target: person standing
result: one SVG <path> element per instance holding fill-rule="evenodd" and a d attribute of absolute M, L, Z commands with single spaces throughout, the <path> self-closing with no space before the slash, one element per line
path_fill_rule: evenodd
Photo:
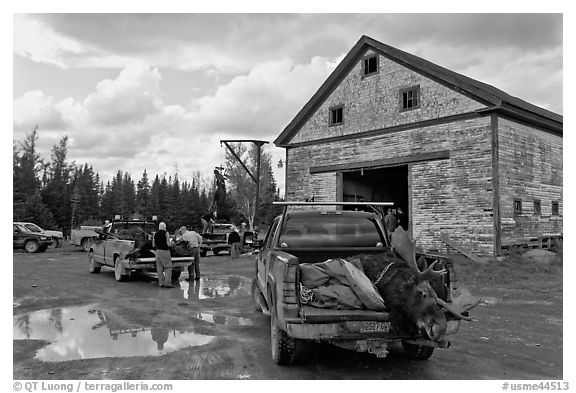
<path fill-rule="evenodd" d="M 172 264 L 170 252 L 171 241 L 164 222 L 159 223 L 159 230 L 154 234 L 153 241 L 153 246 L 155 250 L 156 267 L 158 275 L 158 287 L 175 288 L 172 284 Z"/>
<path fill-rule="evenodd" d="M 212 233 L 212 225 L 216 222 L 217 218 L 217 213 L 215 210 L 213 213 L 209 213 L 201 217 L 201 221 L 203 226 L 202 233 Z"/>
<path fill-rule="evenodd" d="M 387 214 L 384 219 L 386 228 L 389 238 L 390 238 L 391 233 L 393 233 L 396 228 L 397 220 L 395 215 L 393 211 L 393 209 L 389 209 Z"/>
<path fill-rule="evenodd" d="M 182 233 L 181 239 L 187 242 L 194 260 L 191 264 L 187 266 L 188 273 L 188 277 L 185 281 L 200 280 L 200 247 L 202 243 L 202 236 L 193 230 L 188 230 L 184 225 L 180 229 L 181 235 Z"/>
<path fill-rule="evenodd" d="M 405 215 L 401 207 L 398 207 L 397 212 L 397 216 L 396 214 L 397 221 L 396 225 L 397 227 L 402 226 L 403 229 L 406 230 L 408 229 L 408 225 L 407 224 Z"/>
<path fill-rule="evenodd" d="M 229 233 L 228 238 L 228 243 L 230 246 L 230 250 L 232 260 L 233 259 L 239 259 L 238 258 L 240 254 L 240 236 L 237 228 L 234 228 L 232 232 Z"/>

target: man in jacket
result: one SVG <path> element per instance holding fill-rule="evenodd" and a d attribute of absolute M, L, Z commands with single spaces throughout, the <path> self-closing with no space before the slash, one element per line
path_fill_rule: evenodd
<path fill-rule="evenodd" d="M 158 287 L 173 288 L 175 287 L 171 284 L 172 278 L 172 264 L 170 250 L 171 242 L 170 237 L 166 229 L 166 224 L 162 221 L 159 225 L 159 230 L 154 234 L 153 241 L 153 246 L 155 250 L 156 267 L 158 275 Z"/>
<path fill-rule="evenodd" d="M 236 259 L 239 257 L 240 253 L 240 236 L 237 229 L 235 227 L 233 231 L 229 233 L 228 238 L 228 242 L 230 245 L 230 249 L 231 257 L 232 259 Z"/>
<path fill-rule="evenodd" d="M 194 262 L 187 267 L 188 273 L 188 277 L 185 281 L 200 280 L 200 246 L 202 243 L 202 236 L 196 232 L 192 230 L 189 231 L 184 225 L 180 229 L 181 235 L 182 233 L 181 239 L 187 242 L 191 251 L 191 253 L 194 258 Z"/>

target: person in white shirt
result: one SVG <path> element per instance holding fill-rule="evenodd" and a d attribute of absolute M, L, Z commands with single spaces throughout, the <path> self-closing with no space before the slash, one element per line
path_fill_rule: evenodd
<path fill-rule="evenodd" d="M 200 280 L 200 246 L 202 243 L 202 236 L 196 232 L 192 230 L 188 230 L 184 225 L 180 229 L 180 233 L 182 234 L 181 239 L 187 242 L 194 258 L 194 262 L 187 267 L 189 276 L 185 281 Z"/>

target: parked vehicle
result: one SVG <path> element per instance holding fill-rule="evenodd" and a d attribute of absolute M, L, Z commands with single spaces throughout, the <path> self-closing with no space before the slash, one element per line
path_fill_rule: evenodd
<path fill-rule="evenodd" d="M 418 291 L 409 292 L 410 286 L 418 290 L 430 287 L 430 297 L 433 304 L 428 305 L 436 314 L 437 322 L 430 322 L 418 314 L 418 324 L 390 312 L 388 298 L 373 308 L 348 309 L 340 306 L 331 306 L 330 301 L 339 302 L 337 295 L 321 306 L 310 305 L 309 300 L 319 293 L 308 290 L 303 284 L 305 270 L 334 260 L 347 268 L 342 259 L 360 255 L 397 255 L 392 252 L 387 232 L 382 222 L 382 215 L 375 212 L 336 210 L 333 205 L 347 205 L 347 203 L 332 203 L 331 210 L 326 210 L 327 203 L 294 203 L 284 202 L 284 212 L 274 220 L 263 241 L 262 250 L 257 254 L 252 292 L 257 309 L 270 316 L 272 358 L 278 364 L 291 364 L 295 359 L 296 347 L 299 340 L 311 340 L 330 343 L 348 349 L 373 353 L 380 357 L 387 356 L 387 347 L 393 343 L 402 343 L 407 355 L 414 359 L 425 359 L 431 356 L 436 347 L 447 348 L 449 344 L 445 337 L 456 332 L 465 313 L 456 317 L 436 305 L 434 299 L 450 307 L 452 293 L 451 280 L 455 280 L 455 272 L 450 260 L 441 256 L 420 253 L 411 257 L 418 257 L 420 263 L 431 267 L 424 272 L 416 272 L 410 275 L 437 273 L 439 278 L 421 283 L 419 279 L 412 278 L 400 283 L 399 288 L 406 288 L 405 299 L 408 314 L 424 313 L 415 304 L 426 301 L 418 298 Z M 386 283 L 379 283 L 371 276 L 368 282 L 360 280 L 367 277 L 368 273 L 360 275 L 344 269 L 346 277 L 350 277 L 349 288 L 358 289 L 359 297 L 367 302 L 375 299 L 370 291 L 376 288 L 375 282 L 379 284 L 378 293 L 382 295 L 381 286 Z M 290 205 L 311 205 L 309 210 L 287 211 Z M 373 203 L 364 205 L 387 207 L 391 203 Z M 441 275 L 439 271 L 431 271 L 435 267 L 448 272 Z M 399 280 L 402 275 L 392 276 L 391 282 Z M 381 268 L 380 280 L 387 269 Z"/>
<path fill-rule="evenodd" d="M 71 244 L 76 246 L 80 246 L 83 251 L 88 252 L 90 248 L 92 241 L 98 238 L 99 234 L 96 232 L 102 230 L 103 226 L 81 226 L 80 229 L 71 229 Z"/>
<path fill-rule="evenodd" d="M 116 281 L 127 281 L 133 273 L 139 271 L 156 272 L 155 252 L 152 248 L 152 238 L 157 229 L 156 222 L 141 220 L 116 220 L 97 231 L 99 236 L 91 242 L 89 249 L 89 273 L 99 274 L 102 266 L 108 266 L 114 268 Z M 172 263 L 172 279 L 178 279 L 181 273 L 194 259 L 186 247 L 171 247 Z"/>
<path fill-rule="evenodd" d="M 212 225 L 212 232 L 208 233 L 202 233 L 201 235 L 203 239 L 200 249 L 201 256 L 206 256 L 208 251 L 212 251 L 214 255 L 218 255 L 222 251 L 230 252 L 230 244 L 228 244 L 228 234 L 237 228 L 233 224 L 225 223 L 216 223 Z"/>
<path fill-rule="evenodd" d="M 53 238 L 37 225 L 32 223 L 20 222 L 13 222 L 13 249 L 24 249 L 29 253 L 44 252 L 49 246 L 53 244 Z"/>
<path fill-rule="evenodd" d="M 53 241 L 53 245 L 57 248 L 62 246 L 64 241 L 63 231 L 51 230 L 44 230 L 44 232 L 52 237 Z"/>

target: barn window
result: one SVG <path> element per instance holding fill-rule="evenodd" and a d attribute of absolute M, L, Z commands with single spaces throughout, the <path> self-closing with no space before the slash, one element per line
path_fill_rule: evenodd
<path fill-rule="evenodd" d="M 534 215 L 541 215 L 541 201 L 539 200 L 534 200 Z"/>
<path fill-rule="evenodd" d="M 372 75 L 377 73 L 378 71 L 378 58 L 377 54 L 372 56 L 368 57 L 363 60 L 363 71 L 362 76 L 364 77 Z"/>
<path fill-rule="evenodd" d="M 401 111 L 405 111 L 420 108 L 420 86 L 418 85 L 408 88 L 400 90 L 400 105 Z"/>
<path fill-rule="evenodd" d="M 553 201 L 552 204 L 552 215 L 558 216 L 559 214 L 559 205 L 558 201 Z"/>
<path fill-rule="evenodd" d="M 521 215 L 522 213 L 522 201 L 519 199 L 514 199 L 513 205 L 514 209 L 514 214 L 517 215 Z"/>
<path fill-rule="evenodd" d="M 339 106 L 330 107 L 329 112 L 329 125 L 332 126 L 339 125 L 343 124 L 343 105 L 339 105 Z"/>

